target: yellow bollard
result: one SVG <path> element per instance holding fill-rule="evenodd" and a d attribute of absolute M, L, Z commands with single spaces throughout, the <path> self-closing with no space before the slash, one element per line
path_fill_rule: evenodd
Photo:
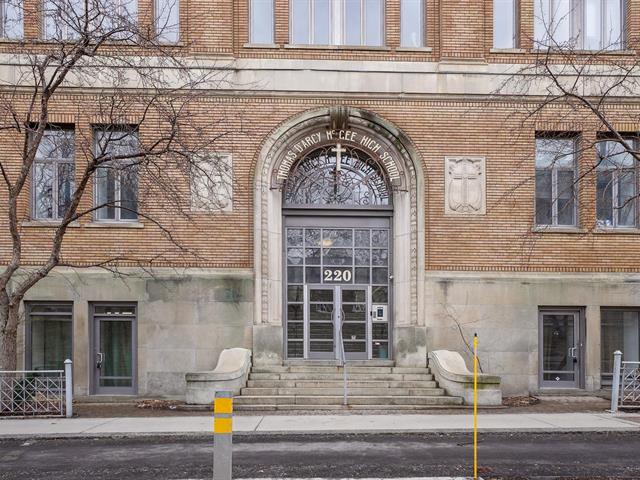
<path fill-rule="evenodd" d="M 473 448 L 474 476 L 474 480 L 478 479 L 477 445 L 477 386 L 478 364 L 478 338 L 477 333 L 474 336 L 473 346 L 474 348 L 474 363 L 473 367 L 474 381 L 474 407 L 473 412 L 474 419 Z"/>
<path fill-rule="evenodd" d="M 214 403 L 214 445 L 213 480 L 231 480 L 232 476 L 232 426 L 233 404 L 232 392 L 221 391 L 216 393 Z"/>

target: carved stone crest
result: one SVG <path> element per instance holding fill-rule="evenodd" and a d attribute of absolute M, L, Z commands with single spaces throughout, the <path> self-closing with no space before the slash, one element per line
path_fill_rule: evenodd
<path fill-rule="evenodd" d="M 445 215 L 484 215 L 486 211 L 486 196 L 485 157 L 445 157 Z"/>

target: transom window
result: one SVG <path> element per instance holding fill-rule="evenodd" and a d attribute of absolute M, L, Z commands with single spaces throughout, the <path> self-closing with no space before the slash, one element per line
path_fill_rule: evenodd
<path fill-rule="evenodd" d="M 624 0 L 535 0 L 534 20 L 535 24 L 535 40 L 537 48 L 571 48 L 589 50 L 615 50 L 623 48 L 624 34 Z"/>
<path fill-rule="evenodd" d="M 536 141 L 536 224 L 540 226 L 576 226 L 576 173 L 575 150 L 576 139 L 570 138 L 538 137 Z"/>
<path fill-rule="evenodd" d="M 37 150 L 33 168 L 33 202 L 32 215 L 34 219 L 43 220 L 55 220 L 63 218 L 70 204 L 74 188 L 74 175 L 75 171 L 74 160 L 74 130 L 49 128 L 45 132 Z"/>
<path fill-rule="evenodd" d="M 291 0 L 290 26 L 291 44 L 340 45 L 354 45 L 379 46 L 383 45 L 384 17 L 383 0 Z"/>
<path fill-rule="evenodd" d="M 637 162 L 621 143 L 614 141 L 603 141 L 598 144 L 599 161 L 597 167 L 597 217 L 598 225 L 602 227 L 637 227 L 637 195 L 638 187 Z M 626 140 L 635 149 L 636 142 L 632 139 Z"/>
<path fill-rule="evenodd" d="M 389 185 L 379 165 L 362 151 L 339 145 L 317 149 L 300 161 L 291 172 L 285 186 L 284 202 L 286 206 L 329 206 L 362 207 L 389 206 L 391 202 Z"/>

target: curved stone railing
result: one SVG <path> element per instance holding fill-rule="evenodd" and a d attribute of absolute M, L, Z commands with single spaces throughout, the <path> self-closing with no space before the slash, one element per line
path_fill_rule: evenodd
<path fill-rule="evenodd" d="M 186 373 L 186 404 L 209 404 L 213 402 L 216 391 L 231 391 L 235 395 L 239 395 L 241 389 L 246 386 L 251 365 L 251 350 L 240 348 L 233 348 L 223 350 L 220 355 L 216 366 L 214 370 L 210 371 L 190 373 Z"/>
<path fill-rule="evenodd" d="M 463 358 L 458 352 L 445 350 L 435 350 L 428 353 L 430 368 L 440 387 L 445 389 L 449 395 L 462 397 L 466 405 L 473 405 L 473 374 L 467 367 Z M 499 376 L 483 374 L 478 374 L 478 405 L 489 406 L 502 405 L 501 379 Z"/>

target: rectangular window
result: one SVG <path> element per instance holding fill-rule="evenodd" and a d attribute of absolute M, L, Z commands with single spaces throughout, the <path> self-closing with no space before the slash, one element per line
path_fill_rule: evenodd
<path fill-rule="evenodd" d="M 139 150 L 138 134 L 135 130 L 118 127 L 119 128 L 96 129 L 95 134 L 95 157 L 105 162 L 97 170 L 95 177 L 95 187 L 94 204 L 96 208 L 96 220 L 131 221 L 137 220 L 138 200 L 138 170 L 136 162 L 136 154 Z"/>
<path fill-rule="evenodd" d="M 250 36 L 249 40 L 251 44 L 274 44 L 274 5 L 273 0 L 250 0 Z"/>
<path fill-rule="evenodd" d="M 49 303 L 31 302 L 26 304 L 27 322 L 26 334 L 27 346 L 27 353 L 26 362 L 28 370 L 63 370 L 65 359 L 72 359 L 72 303 Z"/>
<path fill-rule="evenodd" d="M 543 49 L 550 48 L 572 48 L 580 50 L 617 50 L 623 48 L 624 40 L 624 0 L 535 0 L 534 24 L 536 46 Z"/>
<path fill-rule="evenodd" d="M 632 228 L 637 226 L 637 190 L 638 176 L 636 166 L 637 162 L 621 143 L 614 141 L 603 141 L 598 144 L 598 151 L 599 159 L 597 167 L 597 219 L 599 227 L 623 227 Z M 636 147 L 633 139 L 626 139 L 632 148 Z"/>
<path fill-rule="evenodd" d="M 155 0 L 155 18 L 156 34 L 159 41 L 170 43 L 174 43 L 179 41 L 179 0 Z"/>
<path fill-rule="evenodd" d="M 384 39 L 384 13 L 382 0 L 291 0 L 290 28 L 292 44 L 375 46 L 382 46 Z"/>
<path fill-rule="evenodd" d="M 73 193 L 75 168 L 74 163 L 74 131 L 69 129 L 56 129 L 50 128 L 45 131 L 37 150 L 33 168 L 32 189 L 33 193 L 32 218 L 40 220 L 57 220 L 63 218 L 70 204 Z"/>
<path fill-rule="evenodd" d="M 7 39 L 19 39 L 23 38 L 23 0 L 0 0 L 0 37 Z"/>
<path fill-rule="evenodd" d="M 494 0 L 493 5 L 493 44 L 494 48 L 503 49 L 509 49 L 516 48 L 517 44 L 517 11 L 516 0 Z"/>
<path fill-rule="evenodd" d="M 568 138 L 538 137 L 536 141 L 536 224 L 542 226 L 576 226 L 576 190 L 575 139 Z"/>
<path fill-rule="evenodd" d="M 418 48 L 425 46 L 424 33 L 425 15 L 424 4 L 423 0 L 401 0 L 401 46 Z"/>
<path fill-rule="evenodd" d="M 137 29 L 138 4 L 136 0 L 93 0 L 87 3 L 83 0 L 44 0 L 43 16 L 44 20 L 44 39 L 71 40 L 79 38 L 82 33 L 88 34 L 94 38 L 103 37 L 107 40 L 124 40 L 132 38 Z M 85 6 L 88 6 L 89 10 L 85 16 Z M 85 19 L 89 19 L 89 26 L 85 25 Z"/>
<path fill-rule="evenodd" d="M 603 308 L 601 311 L 601 373 L 602 385 L 610 386 L 612 381 L 613 373 L 613 353 L 617 350 L 623 351 L 623 361 L 640 361 L 640 309 L 627 309 Z"/>

